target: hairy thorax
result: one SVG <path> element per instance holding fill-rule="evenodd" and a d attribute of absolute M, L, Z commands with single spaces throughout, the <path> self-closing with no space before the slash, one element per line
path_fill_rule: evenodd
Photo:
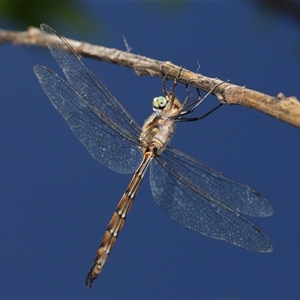
<path fill-rule="evenodd" d="M 164 109 L 160 110 L 156 110 L 145 122 L 142 128 L 140 139 L 142 144 L 142 148 L 143 152 L 148 151 L 151 149 L 155 151 L 157 155 L 158 154 L 162 153 L 169 142 L 174 132 L 176 122 L 174 116 L 176 116 L 180 113 L 182 106 L 180 102 L 177 98 L 170 100 Z"/>

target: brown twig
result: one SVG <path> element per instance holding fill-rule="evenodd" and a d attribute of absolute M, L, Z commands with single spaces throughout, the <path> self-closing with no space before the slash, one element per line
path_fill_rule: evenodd
<path fill-rule="evenodd" d="M 285 97 L 281 92 L 276 98 L 253 90 L 226 82 L 224 82 L 215 89 L 213 94 L 217 96 L 220 102 L 230 104 L 236 104 L 241 105 L 258 110 L 297 127 L 300 127 L 300 102 L 295 96 Z M 93 58 L 131 68 L 139 75 L 147 75 L 159 77 L 167 76 L 170 79 L 175 79 L 178 74 L 180 67 L 166 61 L 165 62 L 152 59 L 125 51 L 94 45 L 69 39 L 66 39 L 69 43 L 79 55 Z M 48 46 L 39 29 L 31 27 L 27 31 L 23 32 L 8 31 L 0 29 L 0 44 L 4 43 L 21 44 L 40 46 Z M 190 71 L 186 69 L 182 69 L 180 75 L 179 81 L 208 92 L 215 86 L 223 81 L 216 78 L 210 78 Z"/>

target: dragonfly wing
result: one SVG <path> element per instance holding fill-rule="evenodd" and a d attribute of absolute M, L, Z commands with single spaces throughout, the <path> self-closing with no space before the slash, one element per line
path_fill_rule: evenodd
<path fill-rule="evenodd" d="M 198 186 L 197 183 L 202 180 L 201 177 L 195 180 L 194 176 L 198 177 L 198 173 L 191 175 L 190 167 L 178 170 L 178 162 L 173 164 L 171 160 L 176 159 L 175 154 L 184 155 L 176 151 L 170 151 L 170 147 L 165 154 L 165 152 L 154 160 L 151 165 L 150 178 L 150 183 L 153 196 L 156 202 L 168 215 L 181 224 L 198 232 L 209 237 L 226 241 L 241 247 L 260 252 L 270 252 L 273 248 L 270 241 L 257 226 L 252 223 L 233 209 L 226 205 L 219 199 L 214 198 L 215 194 L 208 190 L 204 190 L 204 186 Z M 188 157 L 182 158 L 181 156 L 181 161 L 191 165 L 194 160 L 189 161 Z"/>
<path fill-rule="evenodd" d="M 274 213 L 272 205 L 263 197 L 259 193 L 248 186 L 240 183 L 226 176 L 220 172 L 214 170 L 191 157 L 169 146 L 163 154 L 164 159 L 176 170 L 190 181 L 199 187 L 199 193 L 209 193 L 211 197 L 217 200 L 236 211 L 250 216 L 259 217 L 266 217 L 271 215 Z"/>
<path fill-rule="evenodd" d="M 34 71 L 43 89 L 54 106 L 61 114 L 74 133 L 92 155 L 97 160 L 116 172 L 127 174 L 132 173 L 137 169 L 142 159 L 142 155 L 138 145 L 138 138 L 136 138 L 124 130 L 121 133 L 109 123 L 107 123 L 107 118 L 99 110 L 97 114 L 84 104 L 81 98 L 82 96 L 68 83 L 52 71 L 45 67 L 38 65 L 34 67 Z"/>
<path fill-rule="evenodd" d="M 59 35 L 56 31 L 46 24 L 41 24 L 41 30 L 47 42 L 52 55 L 63 71 L 71 86 L 93 107 L 95 107 L 105 115 L 111 121 L 137 136 L 140 134 L 140 128 L 126 110 L 119 102 L 109 91 L 96 76 L 85 64 L 63 37 Z"/>

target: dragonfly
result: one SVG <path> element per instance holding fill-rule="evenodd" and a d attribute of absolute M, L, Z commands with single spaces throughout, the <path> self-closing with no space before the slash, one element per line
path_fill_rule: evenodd
<path fill-rule="evenodd" d="M 206 236 L 225 241 L 250 250 L 260 252 L 272 252 L 273 246 L 269 239 L 258 226 L 247 219 L 244 215 L 256 217 L 266 217 L 273 214 L 273 206 L 255 190 L 228 177 L 214 170 L 191 157 L 168 145 L 178 122 L 195 121 L 203 117 L 188 117 L 195 110 L 204 98 L 198 97 L 196 101 L 190 102 L 188 97 L 182 102 L 175 96 L 177 81 L 176 79 L 170 92 L 163 83 L 164 96 L 155 97 L 153 101 L 153 113 L 145 122 L 141 128 L 121 104 L 87 66 L 68 43 L 66 39 L 46 24 L 42 24 L 40 28 L 52 55 L 62 70 L 66 78 L 65 80 L 47 67 L 39 65 L 34 66 L 34 71 L 41 86 L 54 106 L 63 117 L 73 132 L 94 158 L 112 170 L 124 174 L 134 174 L 115 210 L 102 239 L 91 268 L 86 278 L 85 284 L 89 289 L 102 270 L 122 228 L 148 167 L 150 168 L 150 184 L 153 198 L 160 208 L 176 221 L 186 227 Z"/>

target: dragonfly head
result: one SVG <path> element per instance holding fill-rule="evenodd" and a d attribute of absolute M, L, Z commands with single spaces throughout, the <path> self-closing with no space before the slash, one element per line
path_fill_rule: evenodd
<path fill-rule="evenodd" d="M 168 97 L 160 96 L 159 97 L 155 97 L 153 100 L 152 104 L 153 108 L 154 111 L 158 111 L 162 110 L 167 106 L 168 102 L 169 102 Z"/>

